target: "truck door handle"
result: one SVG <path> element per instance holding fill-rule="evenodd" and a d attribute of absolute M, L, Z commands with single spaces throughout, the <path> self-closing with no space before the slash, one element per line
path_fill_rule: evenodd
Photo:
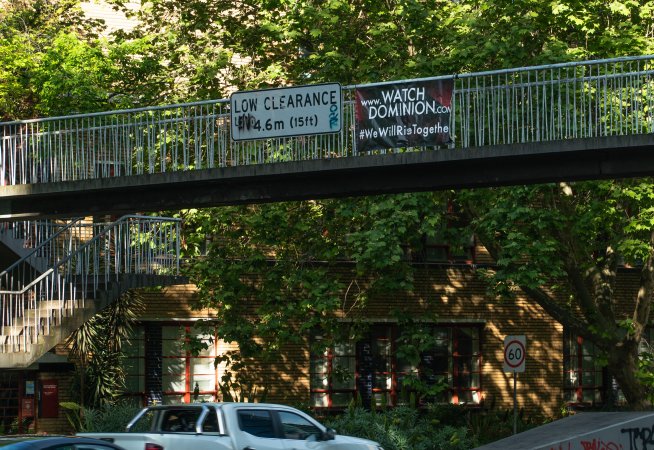
<path fill-rule="evenodd" d="M 243 450 L 255 450 L 253 447 L 247 446 L 248 447 L 244 447 Z"/>

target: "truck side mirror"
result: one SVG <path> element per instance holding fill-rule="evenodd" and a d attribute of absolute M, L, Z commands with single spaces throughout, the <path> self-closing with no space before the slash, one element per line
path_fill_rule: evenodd
<path fill-rule="evenodd" d="M 321 440 L 325 441 L 332 440 L 336 439 L 335 438 L 336 432 L 335 430 L 331 428 L 328 428 L 322 433 Z"/>

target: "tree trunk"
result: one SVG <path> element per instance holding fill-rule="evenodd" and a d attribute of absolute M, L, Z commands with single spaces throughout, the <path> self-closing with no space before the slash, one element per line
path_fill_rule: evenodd
<path fill-rule="evenodd" d="M 638 369 L 638 343 L 633 340 L 625 339 L 610 348 L 608 352 L 608 368 L 609 372 L 616 380 L 628 404 L 630 409 L 638 411 L 648 409 L 652 406 L 646 395 L 645 387 L 637 377 Z"/>

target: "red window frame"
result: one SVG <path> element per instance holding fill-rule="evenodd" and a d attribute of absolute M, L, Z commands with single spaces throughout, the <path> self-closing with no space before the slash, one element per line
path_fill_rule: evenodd
<path fill-rule="evenodd" d="M 564 374 L 563 387 L 566 404 L 574 405 L 589 405 L 602 404 L 606 401 L 607 383 L 608 375 L 605 367 L 600 365 L 597 360 L 598 350 L 591 342 L 585 342 L 583 337 L 574 335 L 566 330 L 564 334 Z"/>
<path fill-rule="evenodd" d="M 183 353 L 179 355 L 166 355 L 162 349 L 162 363 L 167 359 L 179 359 L 184 361 L 184 390 L 169 390 L 163 389 L 163 397 L 181 396 L 184 403 L 191 403 L 194 399 L 194 395 L 205 396 L 210 395 L 217 399 L 218 391 L 218 369 L 214 365 L 213 373 L 194 373 L 192 369 L 192 364 L 194 360 L 210 359 L 212 364 L 216 356 L 193 356 L 187 345 Z M 194 392 L 195 388 L 192 378 L 199 375 L 213 375 L 214 379 L 213 389 L 206 390 L 200 390 Z M 192 332 L 193 324 L 163 324 L 162 333 L 162 347 L 165 340 L 164 333 L 165 328 L 177 327 L 183 331 L 185 338 L 185 342 L 187 343 Z M 212 338 L 212 342 L 208 345 L 213 345 L 213 354 L 216 355 L 218 350 L 217 345 L 218 341 L 214 331 Z"/>
<path fill-rule="evenodd" d="M 448 330 L 446 371 L 431 374 L 446 379 L 449 386 L 441 398 L 428 400 L 440 402 L 462 403 L 478 405 L 483 401 L 482 376 L 482 324 L 431 324 L 432 329 Z M 353 400 L 360 391 L 361 362 L 362 358 L 359 347 L 354 343 L 355 354 L 345 355 L 338 354 L 333 347 L 326 350 L 324 355 L 312 355 L 312 362 L 310 372 L 310 389 L 312 406 L 317 409 L 336 409 L 348 406 L 342 401 L 334 401 L 335 396 L 344 396 Z M 389 340 L 390 350 L 386 364 L 387 370 L 374 369 L 374 380 L 386 379 L 388 387 L 384 387 L 379 384 L 373 385 L 371 390 L 378 406 L 382 396 L 387 395 L 387 405 L 395 406 L 406 402 L 406 392 L 402 392 L 402 378 L 408 375 L 397 358 L 396 353 L 398 330 L 397 324 L 372 325 L 369 341 Z M 354 375 L 355 379 L 351 388 L 335 387 L 333 373 L 336 369 L 335 358 L 354 357 L 356 369 Z M 476 354 L 473 350 L 465 351 L 462 344 L 461 329 L 473 329 L 476 336 Z M 316 386 L 316 380 L 326 380 L 326 386 Z M 316 362 L 324 362 L 325 370 L 315 370 L 321 365 Z M 465 363 L 472 363 L 473 367 L 463 370 Z M 464 383 L 465 377 L 469 377 L 468 383 Z M 417 376 L 422 376 L 420 367 Z M 476 401 L 467 401 L 476 396 Z M 327 400 L 316 401 L 322 397 Z M 375 357 L 380 359 L 378 352 Z"/>
<path fill-rule="evenodd" d="M 176 359 L 182 361 L 181 371 L 174 373 L 184 379 L 184 390 L 162 389 L 163 402 L 168 403 L 165 398 L 179 397 L 185 404 L 194 401 L 195 394 L 206 397 L 211 396 L 215 399 L 219 397 L 219 384 L 218 368 L 214 366 L 212 373 L 193 373 L 192 369 L 194 360 L 205 359 L 210 359 L 212 364 L 216 356 L 193 356 L 186 347 L 181 354 L 166 354 L 164 342 L 176 340 L 172 338 L 166 338 L 164 329 L 177 327 L 187 340 L 193 331 L 193 323 L 185 322 L 178 323 L 174 322 L 163 322 L 161 331 L 162 369 L 161 377 L 162 387 L 165 386 L 164 375 L 166 368 L 165 361 Z M 145 339 L 137 339 L 131 342 L 141 346 L 134 356 L 129 358 L 135 360 L 136 373 L 126 373 L 127 378 L 138 378 L 137 385 L 144 388 L 146 372 L 137 369 L 145 367 Z M 194 375 L 213 375 L 214 379 L 213 389 L 195 390 L 192 379 Z M 139 391 L 127 391 L 126 396 L 141 397 L 142 401 L 146 401 L 147 393 Z M 218 355 L 218 340 L 214 331 L 212 338 L 213 354 Z M 139 365 L 138 360 L 143 360 L 143 364 Z M 135 329 L 143 326 L 139 325 Z"/>

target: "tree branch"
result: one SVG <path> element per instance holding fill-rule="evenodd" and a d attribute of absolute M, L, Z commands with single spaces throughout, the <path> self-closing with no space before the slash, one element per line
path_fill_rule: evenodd
<path fill-rule="evenodd" d="M 615 319 L 612 308 L 601 295 L 606 295 L 607 284 L 599 268 L 594 265 L 584 274 L 581 268 L 582 266 L 577 259 L 577 255 L 584 255 L 585 250 L 579 249 L 578 238 L 571 232 L 572 226 L 565 226 L 555 227 L 555 232 L 564 248 L 567 249 L 567 254 L 563 258 L 565 271 L 574 291 L 582 313 L 587 323 L 596 325 L 605 332 L 614 329 Z M 566 218 L 568 223 L 575 220 L 575 207 L 570 200 L 575 196 L 572 187 L 566 183 L 560 183 L 558 191 L 553 192 L 551 197 L 552 207 L 561 212 L 562 216 Z M 589 284 L 593 290 L 589 290 Z"/>
<path fill-rule="evenodd" d="M 546 311 L 550 316 L 572 332 L 581 336 L 592 336 L 594 339 L 601 338 L 589 329 L 588 323 L 578 317 L 571 311 L 563 306 L 542 289 L 518 285 L 520 289 Z M 488 251 L 495 262 L 499 259 L 499 247 L 494 241 L 490 242 L 486 242 L 483 236 L 478 236 L 482 244 Z"/>
<path fill-rule="evenodd" d="M 654 251 L 651 249 L 654 248 L 654 230 L 651 231 L 650 238 L 650 251 L 648 256 L 644 263 L 641 273 L 639 286 L 633 318 L 634 326 L 634 331 L 633 338 L 637 341 L 639 341 L 649 320 L 651 308 L 652 299 L 654 292 Z"/>

